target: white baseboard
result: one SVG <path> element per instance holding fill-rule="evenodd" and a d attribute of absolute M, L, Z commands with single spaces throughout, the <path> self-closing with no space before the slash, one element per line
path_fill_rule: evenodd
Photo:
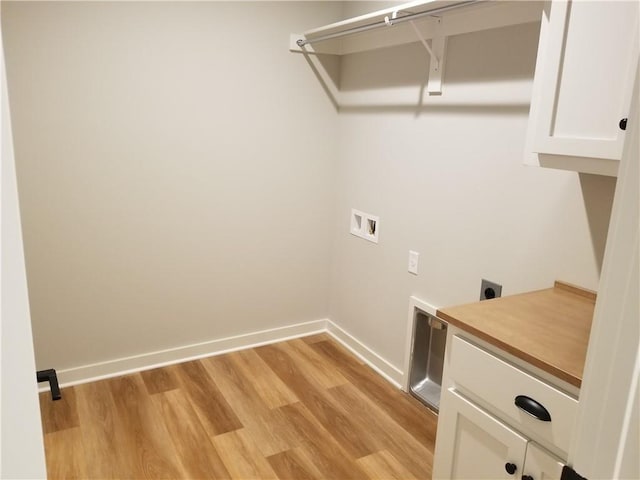
<path fill-rule="evenodd" d="M 313 321 L 241 335 L 128 357 L 56 371 L 60 387 L 66 387 L 106 379 L 207 357 L 279 342 L 320 333 L 328 333 L 335 339 L 396 387 L 401 389 L 404 373 L 329 319 Z M 46 384 L 41 384 L 39 391 L 47 391 L 50 387 Z"/>
<path fill-rule="evenodd" d="M 361 342 L 330 320 L 327 320 L 327 332 L 333 337 L 387 380 L 399 389 L 401 387 L 404 376 L 403 372 L 390 363 L 370 348 Z"/>
<path fill-rule="evenodd" d="M 159 351 L 133 356 L 56 371 L 61 388 L 123 375 L 221 354 L 306 336 L 327 331 L 327 319 L 313 321 L 215 340 Z M 39 391 L 47 391 L 49 388 L 43 384 Z"/>

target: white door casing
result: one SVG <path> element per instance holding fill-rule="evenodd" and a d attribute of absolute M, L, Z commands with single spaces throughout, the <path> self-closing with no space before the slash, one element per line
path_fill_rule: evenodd
<path fill-rule="evenodd" d="M 569 464 L 580 474 L 590 479 L 607 478 L 640 478 L 640 466 L 637 447 L 639 433 L 638 416 L 638 384 L 640 372 L 640 286 L 639 277 L 640 167 L 640 113 L 639 109 L 640 67 L 636 71 L 634 94 L 625 147 L 620 166 L 597 301 L 585 367 L 573 444 L 569 457 Z"/>
<path fill-rule="evenodd" d="M 46 471 L 42 430 L 39 408 L 34 354 L 19 210 L 5 69 L 4 54 L 0 25 L 0 85 L 1 89 L 0 118 L 1 133 L 0 140 L 1 155 L 0 180 L 0 370 L 0 479 L 46 479 Z"/>

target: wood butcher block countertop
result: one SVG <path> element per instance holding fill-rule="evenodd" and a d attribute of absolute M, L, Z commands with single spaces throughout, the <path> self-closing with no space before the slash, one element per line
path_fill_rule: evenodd
<path fill-rule="evenodd" d="M 489 300 L 465 305 L 439 309 L 437 315 L 451 324 L 480 338 L 505 351 L 577 387 L 581 386 L 582 377 L 596 298 L 596 293 L 557 281 L 553 288 Z"/>

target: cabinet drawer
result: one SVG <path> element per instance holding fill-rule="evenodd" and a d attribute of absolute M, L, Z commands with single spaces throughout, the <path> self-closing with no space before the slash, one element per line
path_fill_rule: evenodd
<path fill-rule="evenodd" d="M 497 411 L 515 427 L 522 431 L 554 445 L 563 451 L 568 452 L 578 404 L 576 399 L 507 362 L 456 335 L 452 337 L 450 357 L 449 375 L 457 388 L 466 391 Z M 517 396 L 525 396 L 537 402 L 549 413 L 550 421 L 542 421 L 517 406 L 515 402 Z"/>

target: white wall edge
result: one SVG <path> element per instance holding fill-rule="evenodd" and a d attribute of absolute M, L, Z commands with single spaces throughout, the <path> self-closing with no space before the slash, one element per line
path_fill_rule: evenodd
<path fill-rule="evenodd" d="M 401 382 L 401 387 L 405 392 L 409 392 L 409 377 L 414 331 L 414 322 L 416 309 L 417 310 L 436 316 L 437 307 L 429 303 L 414 296 L 410 296 L 409 303 L 405 341 L 405 354 L 403 366 L 404 370 Z"/>
<path fill-rule="evenodd" d="M 393 365 L 370 348 L 361 342 L 330 320 L 327 320 L 327 331 L 331 336 L 378 373 L 397 388 L 402 389 L 401 382 L 404 376 L 403 372 Z"/>
<path fill-rule="evenodd" d="M 320 333 L 327 332 L 327 318 L 230 337 L 127 357 L 56 371 L 61 388 L 115 377 L 217 355 Z M 40 392 L 50 390 L 47 384 L 40 387 Z"/>
<path fill-rule="evenodd" d="M 16 162 L 14 149 L 2 29 L 0 24 L 0 225 L 0 325 L 2 332 L 0 339 L 0 357 L 2 365 L 0 372 L 0 479 L 34 479 L 47 478 L 45 452 L 35 376 L 36 369 L 26 273 L 23 237 L 16 174 Z"/>
<path fill-rule="evenodd" d="M 416 308 L 426 313 L 436 316 L 437 311 L 439 307 L 435 306 L 432 304 L 418 298 L 419 297 L 411 296 L 409 300 L 410 311 Z"/>

